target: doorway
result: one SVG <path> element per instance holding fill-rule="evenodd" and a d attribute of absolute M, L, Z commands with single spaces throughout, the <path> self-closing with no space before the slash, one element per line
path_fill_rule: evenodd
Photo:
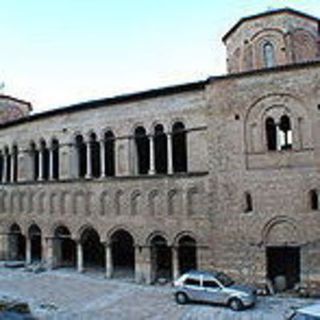
<path fill-rule="evenodd" d="M 301 269 L 300 264 L 300 247 L 268 247 L 266 251 L 267 265 L 267 276 L 272 282 L 274 284 L 276 278 L 280 276 L 284 277 L 286 281 L 286 289 L 293 289 L 295 285 L 300 282 L 300 273 Z"/>

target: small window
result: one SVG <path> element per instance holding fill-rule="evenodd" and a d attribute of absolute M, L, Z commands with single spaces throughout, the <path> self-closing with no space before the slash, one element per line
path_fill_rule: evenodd
<path fill-rule="evenodd" d="M 252 199 L 251 194 L 247 192 L 246 194 L 245 192 L 245 211 L 246 213 L 251 212 L 252 212 L 253 208 L 252 203 Z"/>
<path fill-rule="evenodd" d="M 319 209 L 318 200 L 318 195 L 316 190 L 311 190 L 309 194 L 310 200 L 310 206 L 311 210 L 317 210 Z"/>
<path fill-rule="evenodd" d="M 218 288 L 219 286 L 217 282 L 212 280 L 204 280 L 203 283 L 203 287 L 208 288 Z"/>
<path fill-rule="evenodd" d="M 187 278 L 184 283 L 186 285 L 196 286 L 200 286 L 200 279 L 188 278 Z"/>
<path fill-rule="evenodd" d="M 265 67 L 268 68 L 274 67 L 276 64 L 275 54 L 275 50 L 273 45 L 272 43 L 268 41 L 263 46 L 263 54 Z"/>

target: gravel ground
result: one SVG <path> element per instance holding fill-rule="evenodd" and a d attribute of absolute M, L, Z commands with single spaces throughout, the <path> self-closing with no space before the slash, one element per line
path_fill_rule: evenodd
<path fill-rule="evenodd" d="M 208 305 L 190 304 L 182 306 L 176 304 L 173 298 L 173 289 L 168 286 L 149 286 L 139 285 L 118 280 L 105 280 L 102 274 L 82 274 L 69 270 L 59 270 L 35 274 L 18 269 L 12 270 L 0 268 L 0 295 L 22 300 L 29 303 L 34 315 L 39 319 L 69 320 L 73 319 L 82 320 L 104 319 L 111 320 L 142 320 L 147 319 L 158 320 L 162 319 L 169 320 L 227 320 L 231 319 L 240 320 L 284 320 L 290 309 L 306 305 L 315 301 L 310 300 L 287 298 L 259 298 L 255 308 L 239 312 L 234 312 L 226 308 Z"/>

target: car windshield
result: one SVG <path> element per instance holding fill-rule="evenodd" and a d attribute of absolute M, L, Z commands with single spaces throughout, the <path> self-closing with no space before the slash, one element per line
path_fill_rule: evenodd
<path fill-rule="evenodd" d="M 220 282 L 222 285 L 227 287 L 230 286 L 234 284 L 234 282 L 230 277 L 225 274 L 221 272 L 216 275 L 216 277 Z"/>

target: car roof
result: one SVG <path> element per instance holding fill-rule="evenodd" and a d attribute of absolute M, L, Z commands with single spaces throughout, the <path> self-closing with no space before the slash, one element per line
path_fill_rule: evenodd
<path fill-rule="evenodd" d="M 199 276 L 212 277 L 216 277 L 219 273 L 220 272 L 216 272 L 212 271 L 213 272 L 205 271 L 191 270 L 185 273 L 187 274 L 184 275 L 191 276 Z"/>
<path fill-rule="evenodd" d="M 300 313 L 308 315 L 316 316 L 320 316 L 320 304 L 314 304 L 312 305 L 311 305 L 298 309 L 297 312 Z"/>

